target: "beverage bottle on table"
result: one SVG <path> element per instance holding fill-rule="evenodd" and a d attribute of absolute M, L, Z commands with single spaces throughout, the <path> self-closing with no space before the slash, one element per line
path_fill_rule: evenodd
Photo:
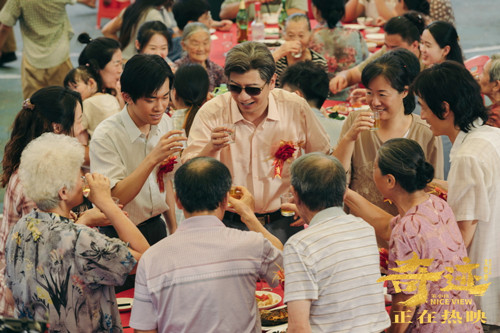
<path fill-rule="evenodd" d="M 285 33 L 285 27 L 286 21 L 288 17 L 285 6 L 286 6 L 286 0 L 282 0 L 281 4 L 281 8 L 280 13 L 278 18 L 278 22 L 279 28 L 280 38 L 283 38 Z"/>
<path fill-rule="evenodd" d="M 262 20 L 261 15 L 261 3 L 259 2 L 254 3 L 255 9 L 255 17 L 251 24 L 252 40 L 255 41 L 264 40 L 265 38 L 265 26 Z"/>
<path fill-rule="evenodd" d="M 236 22 L 238 30 L 237 33 L 237 42 L 240 43 L 244 42 L 248 40 L 248 15 L 247 11 L 245 7 L 245 0 L 241 0 L 239 10 L 236 17 Z"/>

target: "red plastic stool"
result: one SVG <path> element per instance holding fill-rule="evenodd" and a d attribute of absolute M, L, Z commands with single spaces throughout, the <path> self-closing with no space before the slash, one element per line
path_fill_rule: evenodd
<path fill-rule="evenodd" d="M 122 10 L 130 5 L 130 0 L 99 0 L 98 8 L 97 13 L 97 28 L 100 29 L 101 27 L 101 18 L 107 18 L 111 19 L 117 16 Z"/>

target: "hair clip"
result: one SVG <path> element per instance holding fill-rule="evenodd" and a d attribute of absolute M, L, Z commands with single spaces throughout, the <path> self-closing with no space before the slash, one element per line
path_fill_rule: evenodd
<path fill-rule="evenodd" d="M 29 98 L 27 98 L 23 103 L 23 109 L 28 110 L 34 110 L 35 106 L 31 103 Z"/>

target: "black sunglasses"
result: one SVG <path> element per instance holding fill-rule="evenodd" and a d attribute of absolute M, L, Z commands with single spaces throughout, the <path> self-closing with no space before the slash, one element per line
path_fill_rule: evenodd
<path fill-rule="evenodd" d="M 261 88 L 257 87 L 242 87 L 238 85 L 230 84 L 228 86 L 229 91 L 234 93 L 239 94 L 244 90 L 249 96 L 255 96 L 259 95 L 264 88 L 267 83 L 262 87 Z"/>

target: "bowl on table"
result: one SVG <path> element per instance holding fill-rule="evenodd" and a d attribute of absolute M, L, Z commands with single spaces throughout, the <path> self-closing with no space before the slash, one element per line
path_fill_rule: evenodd
<path fill-rule="evenodd" d="M 375 52 L 377 48 L 378 44 L 374 42 L 367 42 L 367 47 L 369 52 Z"/>
<path fill-rule="evenodd" d="M 367 26 L 371 26 L 374 25 L 374 19 L 370 17 L 358 17 L 357 19 L 357 23 L 363 25 Z"/>

